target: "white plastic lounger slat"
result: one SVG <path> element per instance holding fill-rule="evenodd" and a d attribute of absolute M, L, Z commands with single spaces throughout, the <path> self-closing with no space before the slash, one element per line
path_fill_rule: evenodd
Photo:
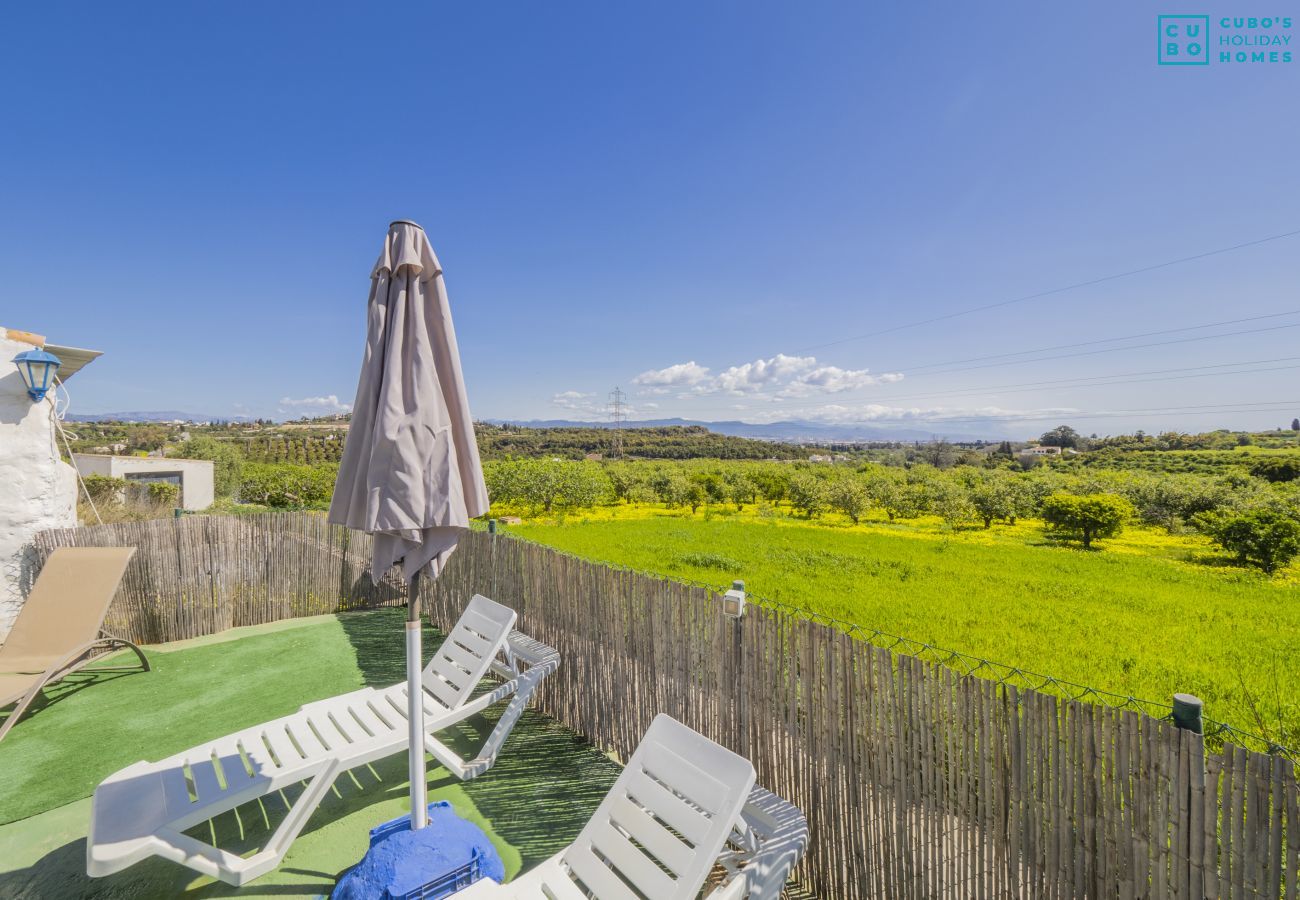
<path fill-rule="evenodd" d="M 727 794 L 726 787 L 686 758 L 662 746 L 649 747 L 642 761 L 643 767 L 650 776 L 671 786 L 678 792 L 686 795 L 692 804 L 701 807 L 712 816 L 721 809 Z"/>
<path fill-rule="evenodd" d="M 452 708 L 460 704 L 463 691 L 459 685 L 450 684 L 436 672 L 424 675 L 423 682 L 425 689 L 441 702 Z"/>
<path fill-rule="evenodd" d="M 457 626 L 456 630 L 469 629 L 490 640 L 495 637 L 500 628 L 501 623 L 485 614 L 471 605 L 465 612 Z"/>
<path fill-rule="evenodd" d="M 609 824 L 605 823 L 596 827 L 591 835 L 592 847 L 606 859 L 611 868 L 632 884 L 644 895 L 650 897 L 666 897 L 672 893 L 675 880 L 625 836 Z M 680 866 L 684 869 L 689 867 L 689 859 Z"/>
<path fill-rule="evenodd" d="M 469 677 L 480 669 L 484 658 L 460 647 L 451 642 L 446 642 L 438 652 L 439 656 L 445 657 L 465 671 Z"/>
<path fill-rule="evenodd" d="M 223 776 L 226 782 L 226 793 L 237 793 L 249 787 L 256 779 L 256 774 L 250 775 L 237 741 L 235 738 L 224 738 L 213 744 L 211 748 L 220 761 Z"/>
<path fill-rule="evenodd" d="M 542 863 L 550 870 L 537 880 L 545 893 L 539 892 L 527 896 L 538 896 L 542 898 L 552 897 L 556 900 L 588 900 L 587 896 L 575 883 L 559 862 Z"/>
<path fill-rule="evenodd" d="M 492 655 L 492 642 L 466 629 L 456 629 L 449 636 L 449 642 L 462 645 L 469 651 L 480 657 Z"/>
<path fill-rule="evenodd" d="M 369 736 L 378 739 L 393 729 L 383 724 L 371 709 L 368 702 L 358 702 L 349 705 L 347 713 L 351 721 L 356 722 L 359 729 L 363 729 L 362 734 L 369 732 Z"/>
<path fill-rule="evenodd" d="M 198 804 L 210 803 L 220 798 L 223 792 L 214 770 L 211 755 L 200 751 L 188 760 L 189 768 L 193 778 L 195 791 L 197 798 L 194 802 Z"/>
<path fill-rule="evenodd" d="M 273 722 L 257 732 L 255 740 L 263 748 L 262 753 L 267 755 L 272 766 L 271 774 L 277 774 L 287 768 L 295 767 L 301 762 L 301 756 L 293 747 L 283 730 L 283 722 Z"/>
<path fill-rule="evenodd" d="M 303 706 L 297 713 L 236 733 L 156 763 L 137 763 L 105 779 L 92 798 L 91 828 L 87 844 L 87 873 L 93 876 L 109 875 L 149 856 L 160 856 L 237 886 L 275 867 L 341 772 L 407 749 L 405 682 L 381 691 L 366 688 Z M 550 649 L 526 670 L 498 672 L 506 683 L 479 698 L 470 697 L 511 633 L 517 616 L 509 609 L 476 594 L 465 613 L 473 628 L 457 627 L 468 650 L 457 647 L 440 657 L 451 683 L 438 679 L 431 664 L 423 674 L 437 683 L 420 694 L 426 713 L 426 746 L 437 745 L 439 761 L 463 781 L 491 768 L 504 742 L 541 680 L 559 665 L 558 655 Z M 187 829 L 246 802 L 300 782 L 308 784 L 292 801 L 292 809 L 262 851 L 244 858 L 221 850 L 183 833 Z M 434 735 L 496 702 L 510 702 L 475 758 L 466 760 L 436 741 Z M 477 658 L 477 667 L 467 674 L 461 661 Z M 474 652 L 483 642 L 487 646 L 481 659 Z"/>
<path fill-rule="evenodd" d="M 652 809 L 656 815 L 693 844 L 698 844 L 707 836 L 711 820 L 699 810 L 683 802 L 660 783 L 639 770 L 631 774 L 625 786 L 626 792 L 643 805 Z"/>
<path fill-rule="evenodd" d="M 286 733 L 294 745 L 301 750 L 303 758 L 307 761 L 312 761 L 330 754 L 329 748 L 323 745 L 315 736 L 311 728 L 307 717 L 295 717 L 286 723 Z"/>
<path fill-rule="evenodd" d="M 600 900 L 642 900 L 604 862 L 597 858 L 588 846 L 575 845 L 566 850 L 564 858 L 574 876 L 580 881 Z M 658 894 L 653 897 L 666 897 L 666 894 Z"/>
<path fill-rule="evenodd" d="M 687 869 L 694 855 L 693 849 L 665 828 L 645 810 L 625 797 L 615 797 L 610 809 L 611 818 L 613 825 L 629 834 L 633 840 L 643 846 L 647 852 L 665 866 L 675 875 Z"/>

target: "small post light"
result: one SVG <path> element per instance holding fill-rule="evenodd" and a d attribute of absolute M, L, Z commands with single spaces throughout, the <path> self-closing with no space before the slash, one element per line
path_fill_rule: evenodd
<path fill-rule="evenodd" d="M 1204 734 L 1203 719 L 1203 701 L 1194 695 L 1183 693 L 1175 693 L 1173 697 L 1173 721 L 1177 727 L 1199 734 Z"/>
<path fill-rule="evenodd" d="M 57 356 L 42 349 L 34 349 L 18 354 L 13 360 L 16 365 L 32 399 L 37 402 L 42 401 L 54 383 L 55 372 L 61 365 L 61 361 Z"/>
<path fill-rule="evenodd" d="M 725 593 L 723 599 L 723 611 L 726 616 L 737 619 L 743 616 L 746 602 L 746 594 L 743 580 L 735 580 L 732 588 Z"/>

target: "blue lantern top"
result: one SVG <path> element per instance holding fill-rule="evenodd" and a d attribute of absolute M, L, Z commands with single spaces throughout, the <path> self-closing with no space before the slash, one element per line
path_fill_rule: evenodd
<path fill-rule="evenodd" d="M 44 398 L 49 389 L 53 386 L 55 373 L 62 363 L 57 356 L 42 349 L 33 349 L 17 355 L 14 360 L 33 400 L 38 402 Z"/>

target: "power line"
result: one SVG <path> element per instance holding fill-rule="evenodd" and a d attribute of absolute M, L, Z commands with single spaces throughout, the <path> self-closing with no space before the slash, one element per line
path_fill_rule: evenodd
<path fill-rule="evenodd" d="M 1056 345 L 1034 349 L 953 360 L 907 367 L 891 366 L 882 368 L 891 370 L 904 369 L 908 373 L 950 365 L 999 359 L 1038 353 L 1045 353 L 1058 350 L 1065 350 L 1116 342 L 1231 325 L 1289 316 L 1300 315 L 1300 309 L 1196 325 L 1138 333 L 1103 339 Z"/>
<path fill-rule="evenodd" d="M 1300 328 L 1300 322 L 1291 324 L 1271 326 L 1164 341 L 1064 354 L 978 365 L 951 368 L 925 374 L 928 376 L 945 374 L 1011 365 L 1042 362 L 1098 355 L 1107 353 L 1196 342 L 1236 336 L 1263 333 Z"/>
<path fill-rule="evenodd" d="M 1028 301 L 1055 295 L 1128 277 L 1232 252 L 1290 237 L 1300 235 L 1300 228 L 1246 242 L 1219 248 L 1192 255 L 1082 281 L 1039 292 L 953 312 L 938 316 L 906 323 L 872 332 L 842 338 L 828 342 L 798 349 L 791 352 L 802 353 L 936 323 Z"/>
<path fill-rule="evenodd" d="M 999 422 L 1077 420 L 1132 417 L 1138 414 L 1148 417 L 1156 416 L 1212 415 L 1233 411 L 1258 412 L 1287 412 L 1300 406 L 1300 400 L 1278 400 L 1236 404 L 1221 404 L 1175 407 L 1162 407 L 1091 412 L 1067 410 L 1055 410 L 1044 413 L 995 414 L 975 416 L 935 417 L 913 422 L 914 424 L 935 427 L 950 423 L 976 423 Z M 910 424 L 908 419 L 890 419 L 893 424 Z"/>
<path fill-rule="evenodd" d="M 1247 329 L 1230 332 L 1164 341 L 1064 354 L 1036 357 L 1031 359 L 1015 360 L 945 369 L 935 372 L 923 373 L 927 376 L 941 375 L 997 367 L 1030 363 L 1044 362 L 1130 350 L 1195 342 L 1220 338 L 1300 328 L 1300 323 L 1286 324 L 1255 329 Z M 1213 367 L 1189 367 L 1185 369 L 1156 370 L 1146 373 L 1122 373 L 1112 376 L 1095 376 L 1055 381 L 1015 384 L 985 388 L 974 388 L 959 392 L 933 392 L 927 396 L 947 396 L 959 393 L 976 394 L 1004 387 L 1008 389 L 1036 384 L 1048 386 L 1071 381 L 1080 381 L 1113 377 L 1126 377 L 1130 374 L 1159 374 L 1163 372 L 1191 371 L 1200 368 L 1214 368 Z M 775 401 L 801 402 L 804 398 L 793 396 L 780 397 L 771 392 L 763 392 L 757 391 L 738 396 L 749 398 L 774 397 Z M 1226 367 L 1234 365 L 1247 365 L 1290 360 L 1291 356 L 1269 360 L 1262 360 L 1223 364 L 1219 367 Z M 903 397 L 887 397 L 872 398 L 884 401 L 907 399 L 918 395 L 907 395 Z M 813 406 L 839 405 L 843 400 L 830 400 Z M 717 411 L 724 407 L 696 407 L 696 411 Z M 1263 317 L 1251 317 L 1248 321 Z M 932 365 L 946 365 L 946 363 L 937 363 Z"/>
<path fill-rule="evenodd" d="M 890 401 L 897 401 L 978 395 L 991 392 L 1014 393 L 1034 391 L 1046 387 L 1061 389 L 1072 389 L 1082 387 L 1104 387 L 1116 385 L 1148 383 L 1230 375 L 1251 374 L 1300 369 L 1300 365 L 1272 366 L 1267 368 L 1247 369 L 1236 371 L 1204 371 L 1230 368 L 1236 366 L 1259 365 L 1300 360 L 1300 355 L 1272 359 L 1147 371 L 1088 377 L 997 385 L 953 391 L 945 391 L 889 397 Z M 1170 377 L 1146 378 L 1129 376 L 1168 375 Z M 837 405 L 836 401 L 827 401 L 824 405 Z M 1194 373 L 1198 374 L 1169 374 L 1169 373 Z"/>

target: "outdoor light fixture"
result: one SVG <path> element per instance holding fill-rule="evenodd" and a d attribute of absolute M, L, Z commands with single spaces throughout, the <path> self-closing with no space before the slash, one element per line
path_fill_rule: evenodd
<path fill-rule="evenodd" d="M 16 365 L 32 399 L 37 402 L 41 401 L 53 385 L 56 371 L 61 365 L 61 361 L 57 356 L 42 349 L 33 349 L 19 354 L 13 360 Z"/>
<path fill-rule="evenodd" d="M 723 595 L 723 611 L 726 616 L 739 619 L 744 613 L 746 598 L 743 581 L 738 580 L 733 582 L 733 587 Z"/>

